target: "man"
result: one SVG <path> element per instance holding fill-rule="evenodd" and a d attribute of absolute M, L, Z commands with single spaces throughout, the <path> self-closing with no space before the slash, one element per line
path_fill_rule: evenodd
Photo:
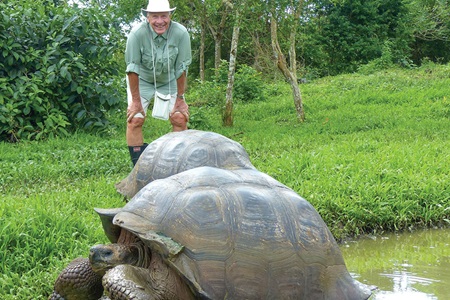
<path fill-rule="evenodd" d="M 155 89 L 160 93 L 172 95 L 170 118 L 173 132 L 187 129 L 187 123 L 189 119 L 188 106 L 184 99 L 188 67 L 191 62 L 191 51 L 190 36 L 184 26 L 171 20 L 171 13 L 177 8 L 170 8 L 168 0 L 149 0 L 147 9 L 141 11 L 147 20 L 133 28 L 128 37 L 125 54 L 127 79 L 127 87 L 128 101 L 126 138 L 133 164 L 135 165 L 145 147 L 142 128 L 144 123 L 148 107 L 154 97 Z"/>

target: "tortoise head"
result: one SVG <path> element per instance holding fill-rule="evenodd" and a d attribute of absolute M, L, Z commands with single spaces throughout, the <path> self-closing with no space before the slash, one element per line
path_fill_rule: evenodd
<path fill-rule="evenodd" d="M 92 268 L 98 275 L 104 275 L 106 271 L 120 265 L 126 264 L 146 268 L 148 267 L 151 259 L 151 253 L 149 248 L 138 238 L 133 234 L 123 228 L 117 243 L 105 245 L 95 245 L 90 249 L 89 258 Z"/>

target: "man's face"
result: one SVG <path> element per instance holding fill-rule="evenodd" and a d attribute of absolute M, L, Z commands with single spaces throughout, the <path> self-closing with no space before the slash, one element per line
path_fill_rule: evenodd
<path fill-rule="evenodd" d="M 170 23 L 170 13 L 168 12 L 161 12 L 157 13 L 148 13 L 147 16 L 148 21 L 151 26 L 155 32 L 159 35 L 163 34 L 168 28 Z"/>

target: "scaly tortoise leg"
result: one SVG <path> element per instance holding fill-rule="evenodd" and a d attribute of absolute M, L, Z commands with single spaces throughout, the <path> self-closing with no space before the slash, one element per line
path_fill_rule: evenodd
<path fill-rule="evenodd" d="M 105 273 L 103 280 L 103 284 L 106 293 L 112 300 L 179 300 L 183 299 L 190 300 L 196 299 L 189 287 L 181 277 L 164 263 L 159 255 L 152 255 L 152 260 L 149 269 L 128 265 L 119 265 Z"/>
<path fill-rule="evenodd" d="M 69 264 L 59 275 L 55 282 L 53 293 L 49 296 L 49 300 L 76 300 L 78 299 L 95 300 L 99 299 L 103 294 L 102 277 L 94 272 L 88 259 L 86 258 L 77 258 L 72 261 Z"/>

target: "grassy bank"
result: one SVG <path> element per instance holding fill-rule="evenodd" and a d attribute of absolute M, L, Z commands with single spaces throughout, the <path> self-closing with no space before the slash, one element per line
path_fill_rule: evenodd
<path fill-rule="evenodd" d="M 337 239 L 368 233 L 448 225 L 450 217 L 450 66 L 430 66 L 415 70 L 392 70 L 369 75 L 346 75 L 321 79 L 301 86 L 307 121 L 301 124 L 296 122 L 290 88 L 283 84 L 271 86 L 268 100 L 264 102 L 235 103 L 234 127 L 222 128 L 219 110 L 216 106 L 197 106 L 203 99 L 192 99 L 191 113 L 196 119 L 196 129 L 215 131 L 240 142 L 247 150 L 254 165 L 296 191 L 315 206 Z M 114 183 L 126 176 L 131 168 L 124 137 L 124 122 L 117 116 L 113 116 L 117 126 L 107 138 L 81 134 L 62 140 L 57 139 L 38 143 L 0 144 L 0 191 L 3 198 L 0 205 L 0 267 L 1 299 L 46 299 L 58 273 L 73 257 L 87 256 L 90 245 L 107 241 L 92 207 L 115 207 L 123 205 L 122 198 L 115 192 Z M 148 142 L 169 131 L 169 124 L 149 119 L 145 134 Z"/>

